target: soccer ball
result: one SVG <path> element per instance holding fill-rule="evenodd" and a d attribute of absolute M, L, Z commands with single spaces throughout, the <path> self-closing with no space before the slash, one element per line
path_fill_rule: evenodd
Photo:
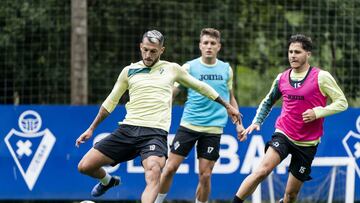
<path fill-rule="evenodd" d="M 84 201 L 79 202 L 81 203 L 96 203 L 94 201 L 88 200 L 84 200 Z"/>

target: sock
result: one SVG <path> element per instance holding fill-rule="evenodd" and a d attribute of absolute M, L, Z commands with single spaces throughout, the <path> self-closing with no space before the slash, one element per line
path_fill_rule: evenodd
<path fill-rule="evenodd" d="M 245 201 L 241 199 L 235 195 L 232 203 L 242 203 Z"/>
<path fill-rule="evenodd" d="M 101 180 L 100 178 L 100 182 L 104 185 L 108 185 L 112 177 L 110 174 L 106 173 L 105 178 L 104 176 Z"/>
<path fill-rule="evenodd" d="M 160 193 L 159 192 L 154 203 L 162 203 L 165 199 L 167 195 L 167 193 L 162 194 Z"/>
<path fill-rule="evenodd" d="M 203 202 L 199 201 L 196 197 L 196 203 L 208 203 L 208 201 Z"/>

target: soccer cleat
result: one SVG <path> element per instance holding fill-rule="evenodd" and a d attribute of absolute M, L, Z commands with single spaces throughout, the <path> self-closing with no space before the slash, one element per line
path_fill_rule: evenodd
<path fill-rule="evenodd" d="M 106 191 L 112 187 L 119 185 L 121 181 L 119 176 L 112 176 L 112 177 L 108 185 L 103 185 L 103 184 L 99 182 L 99 183 L 95 185 L 91 192 L 91 195 L 95 197 L 97 197 L 103 195 Z"/>
<path fill-rule="evenodd" d="M 279 203 L 283 203 L 283 199 L 281 199 L 280 198 Z"/>

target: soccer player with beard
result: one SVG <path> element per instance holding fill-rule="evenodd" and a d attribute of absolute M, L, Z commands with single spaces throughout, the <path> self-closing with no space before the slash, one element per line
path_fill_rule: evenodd
<path fill-rule="evenodd" d="M 124 119 L 116 130 L 108 136 L 95 144 L 84 156 L 78 165 L 78 170 L 82 173 L 100 180 L 100 181 L 93 189 L 91 193 L 93 196 L 97 197 L 103 194 L 112 187 L 120 184 L 120 177 L 109 175 L 102 167 L 106 165 L 113 165 L 133 159 L 140 155 L 145 173 L 146 186 L 141 197 L 141 202 L 146 203 L 153 203 L 159 190 L 160 177 L 161 171 L 164 166 L 167 155 L 167 137 L 171 121 L 172 93 L 175 82 L 191 88 L 224 106 L 227 112 L 231 117 L 234 123 L 239 121 L 240 113 L 227 102 L 223 100 L 215 90 L 205 83 L 198 80 L 191 76 L 177 64 L 159 59 L 165 49 L 164 45 L 164 37 L 159 31 L 153 30 L 146 32 L 143 36 L 140 45 L 142 60 L 125 67 L 121 72 L 110 94 L 102 104 L 97 115 L 92 123 L 89 127 L 76 141 L 77 146 L 83 143 L 91 137 L 95 129 L 115 108 L 124 92 L 128 89 L 130 99 L 126 106 L 127 113 Z"/>
<path fill-rule="evenodd" d="M 268 94 L 262 101 L 257 111 L 252 123 L 242 134 L 252 133 L 255 130 L 260 130 L 260 126 L 270 112 L 273 105 L 282 97 L 283 101 L 281 114 L 277 119 L 275 126 L 276 129 L 271 139 L 266 145 L 266 151 L 263 159 L 256 170 L 249 175 L 241 184 L 232 203 L 241 203 L 254 192 L 259 183 L 263 181 L 272 171 L 279 164 L 290 154 L 292 155 L 289 170 L 289 174 L 284 196 L 280 201 L 286 203 L 295 202 L 298 194 L 304 182 L 310 180 L 311 165 L 317 150 L 317 147 L 323 134 L 323 127 L 324 117 L 346 110 L 348 105 L 345 96 L 330 73 L 319 68 L 311 66 L 309 63 L 312 47 L 312 42 L 310 38 L 302 34 L 298 34 L 291 36 L 288 45 L 288 59 L 291 66 L 276 77 Z M 330 98 L 331 103 L 327 104 L 327 98 Z"/>

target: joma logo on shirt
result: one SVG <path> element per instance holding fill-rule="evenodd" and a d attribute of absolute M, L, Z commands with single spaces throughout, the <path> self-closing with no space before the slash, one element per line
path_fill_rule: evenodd
<path fill-rule="evenodd" d="M 294 95 L 288 95 L 288 97 L 287 95 L 288 99 L 293 100 L 304 100 L 304 96 Z"/>
<path fill-rule="evenodd" d="M 212 74 L 208 75 L 200 75 L 200 79 L 198 79 L 202 81 L 205 80 L 223 80 L 223 79 L 222 75 L 219 75 Z"/>

